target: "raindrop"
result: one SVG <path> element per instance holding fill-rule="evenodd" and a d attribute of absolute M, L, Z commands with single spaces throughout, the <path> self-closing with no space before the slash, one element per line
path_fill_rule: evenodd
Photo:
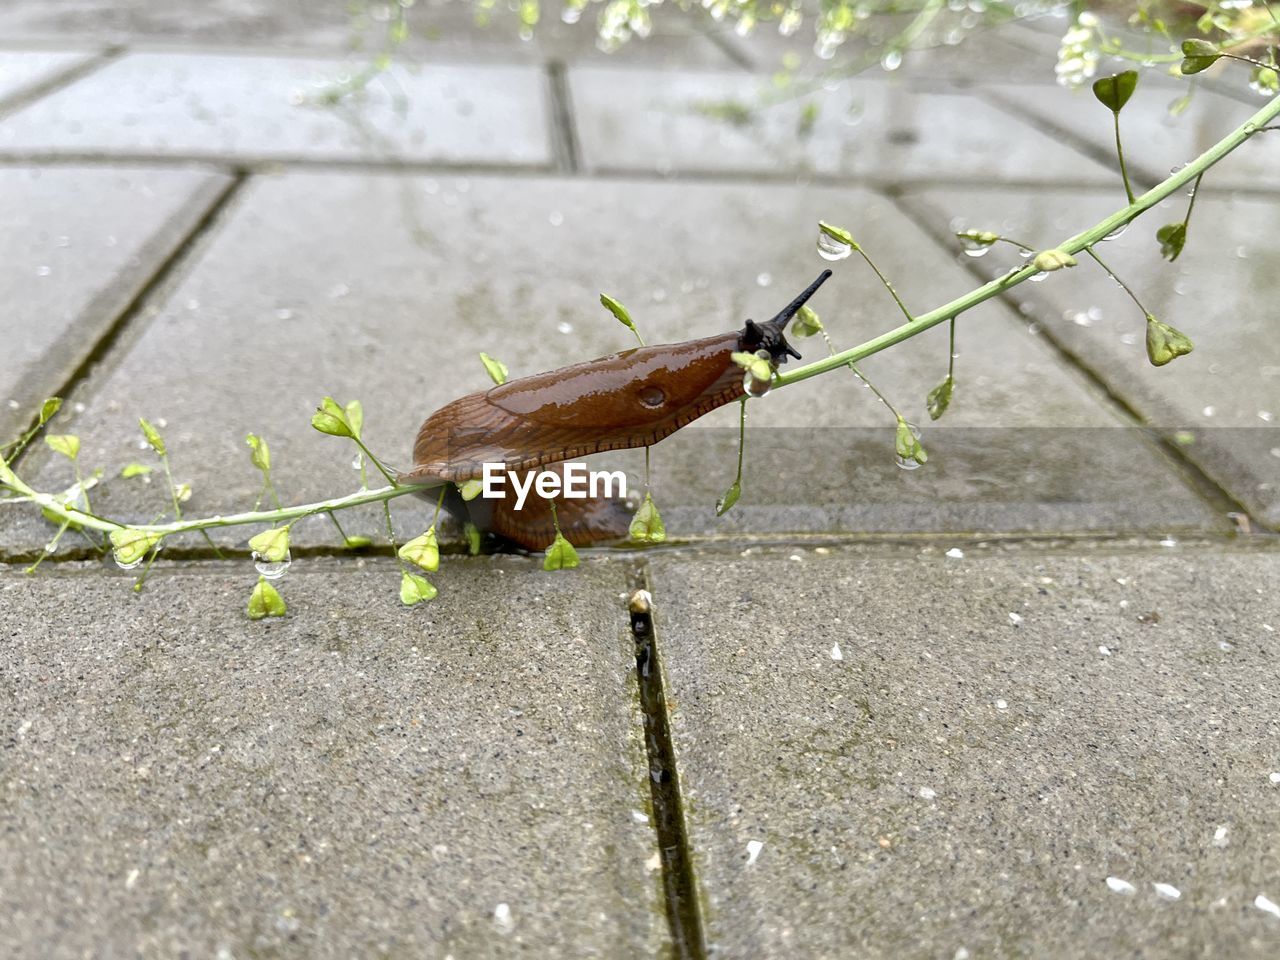
<path fill-rule="evenodd" d="M 578 23 L 581 17 L 582 12 L 581 8 L 570 6 L 566 6 L 561 13 L 562 22 L 571 25 Z"/>
<path fill-rule="evenodd" d="M 1105 645 L 1099 645 L 1098 650 L 1099 654 L 1105 656 L 1109 656 L 1113 654 L 1110 648 Z"/>
<path fill-rule="evenodd" d="M 743 389 L 748 396 L 754 398 L 759 398 L 768 394 L 772 388 L 772 379 L 766 380 L 761 380 L 754 377 L 750 371 L 746 371 L 744 375 L 743 384 Z"/>
<path fill-rule="evenodd" d="M 1126 231 L 1128 227 L 1129 223 L 1124 223 L 1111 232 L 1105 235 L 1102 239 L 1104 241 L 1110 241 L 1121 237 Z"/>
<path fill-rule="evenodd" d="M 495 907 L 493 914 L 494 923 L 500 933 L 505 934 L 511 933 L 514 929 L 515 923 L 509 904 L 502 902 Z"/>
<path fill-rule="evenodd" d="M 1216 409 L 1211 405 L 1204 407 L 1202 411 L 1203 416 L 1208 417 L 1212 417 L 1216 414 Z"/>
<path fill-rule="evenodd" d="M 113 558 L 117 566 L 123 570 L 131 570 L 141 565 L 145 557 L 145 553 L 133 561 L 127 563 L 121 560 L 121 554 L 117 551 L 113 551 Z"/>
<path fill-rule="evenodd" d="M 1220 825 L 1215 830 L 1212 843 L 1216 847 L 1224 847 L 1228 845 L 1228 828 L 1224 825 Z"/>
<path fill-rule="evenodd" d="M 269 561 L 261 557 L 260 553 L 253 551 L 253 558 L 256 570 L 264 578 L 270 580 L 277 580 L 283 577 L 291 564 L 291 551 L 286 551 L 284 558 L 279 561 Z"/>
<path fill-rule="evenodd" d="M 357 470 L 362 469 L 364 461 L 363 460 L 363 454 L 357 453 L 351 462 L 352 469 Z"/>
<path fill-rule="evenodd" d="M 1158 895 L 1162 898 L 1175 901 L 1181 898 L 1181 891 L 1177 888 L 1169 884 L 1156 882 L 1151 885 Z"/>
<path fill-rule="evenodd" d="M 964 254 L 974 258 L 979 258 L 984 256 L 994 247 L 994 243 L 985 243 L 971 236 L 963 234 L 959 236 Z"/>
<path fill-rule="evenodd" d="M 833 644 L 830 652 L 830 656 L 833 661 L 843 661 L 843 655 L 838 642 Z"/>
<path fill-rule="evenodd" d="M 772 278 L 770 274 L 766 272 L 762 272 L 757 276 L 756 281 L 759 287 L 766 287 L 770 286 L 772 282 Z"/>
<path fill-rule="evenodd" d="M 926 786 L 927 787 L 921 787 L 918 793 L 922 799 L 931 800 L 936 799 L 936 791 L 931 788 Z"/>
<path fill-rule="evenodd" d="M 1010 623 L 1015 626 L 1020 626 L 1023 622 L 1023 617 L 1015 612 L 1010 612 L 1008 616 Z"/>
<path fill-rule="evenodd" d="M 1111 876 L 1106 878 L 1106 885 L 1114 892 L 1125 895 L 1132 895 L 1136 892 L 1136 888 L 1132 884 L 1127 881 L 1117 877 Z"/>
<path fill-rule="evenodd" d="M 550 225 L 557 227 L 563 224 L 564 218 L 563 214 L 559 211 L 552 211 L 549 215 L 549 221 Z"/>
<path fill-rule="evenodd" d="M 1038 272 L 1029 278 L 1030 282 L 1036 283 L 1041 282 L 1047 277 L 1047 274 L 1043 272 Z"/>
<path fill-rule="evenodd" d="M 1255 898 L 1254 906 L 1261 911 L 1280 917 L 1280 907 L 1264 895 L 1260 894 Z"/>
<path fill-rule="evenodd" d="M 1280 784 L 1280 772 L 1273 772 L 1269 774 L 1269 781 L 1274 784 Z"/>
<path fill-rule="evenodd" d="M 901 66 L 903 59 L 902 53 L 897 50 L 890 50 L 884 54 L 881 60 L 881 65 L 884 70 L 889 71 L 897 70 Z"/>
<path fill-rule="evenodd" d="M 746 846 L 748 855 L 746 863 L 749 866 L 755 862 L 761 852 L 764 845 L 762 841 L 756 840 L 749 840 Z"/>
<path fill-rule="evenodd" d="M 573 332 L 573 325 L 566 321 L 562 321 L 557 324 L 557 331 L 562 334 L 569 334 Z"/>
<path fill-rule="evenodd" d="M 1235 649 L 1234 645 L 1228 641 L 1218 641 L 1218 648 L 1224 652 L 1230 652 Z"/>
<path fill-rule="evenodd" d="M 833 237 L 820 229 L 816 244 L 819 255 L 825 260 L 830 261 L 842 260 L 850 256 L 853 250 L 852 246 Z"/>
<path fill-rule="evenodd" d="M 997 710 L 1002 711 L 1007 711 L 1008 707 L 1007 701 L 1003 699 L 997 699 L 995 702 L 995 706 Z"/>
<path fill-rule="evenodd" d="M 50 266 L 46 265 L 41 265 L 36 268 L 36 274 L 41 277 L 46 277 L 50 275 L 52 271 Z"/>
<path fill-rule="evenodd" d="M 952 559 L 964 559 L 964 552 L 959 548 L 952 548 L 946 551 L 945 556 Z"/>

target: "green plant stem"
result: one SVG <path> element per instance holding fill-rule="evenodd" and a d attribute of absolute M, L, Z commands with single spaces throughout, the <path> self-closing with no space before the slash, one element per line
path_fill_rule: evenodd
<path fill-rule="evenodd" d="M 352 436 L 352 438 L 369 462 L 372 462 L 390 485 L 395 486 L 399 483 L 376 457 L 372 454 L 359 437 Z"/>
<path fill-rule="evenodd" d="M 956 339 L 956 318 L 952 317 L 950 322 L 949 341 L 949 362 L 947 379 L 954 384 L 954 364 L 956 357 L 956 351 L 955 347 Z"/>
<path fill-rule="evenodd" d="M 1113 114 L 1116 147 L 1119 165 L 1128 201 L 1131 206 L 1136 202 L 1128 174 L 1121 141 L 1119 117 L 1118 109 Z"/>
<path fill-rule="evenodd" d="M 803 381 L 875 354 L 955 317 L 1013 288 L 1040 272 L 1032 263 L 1028 263 L 908 322 L 839 354 L 803 366 L 775 378 L 774 387 L 785 386 Z M 1059 243 L 1056 247 L 1072 255 L 1083 251 L 1187 185 L 1280 115 L 1280 95 L 1270 101 L 1245 122 L 1186 166 L 1129 204 L 1088 229 Z"/>
<path fill-rule="evenodd" d="M 1151 315 L 1133 291 L 1118 275 L 1114 270 L 1101 259 L 1091 247 L 1086 247 L 1084 251 L 1107 272 L 1108 276 L 1118 284 L 1135 303 L 1145 316 Z"/>
<path fill-rule="evenodd" d="M 895 288 L 865 251 L 860 244 L 854 244 L 854 248 L 873 271 L 890 294 L 908 321 L 912 321 L 914 317 L 906 307 Z"/>
<path fill-rule="evenodd" d="M 1183 225 L 1184 233 L 1189 228 L 1189 224 L 1198 194 L 1203 173 L 1197 177 L 1191 190 L 1191 194 L 1187 211 L 1183 221 Z"/>

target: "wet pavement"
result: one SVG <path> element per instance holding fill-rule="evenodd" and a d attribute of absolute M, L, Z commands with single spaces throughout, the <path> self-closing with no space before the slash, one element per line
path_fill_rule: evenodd
<path fill-rule="evenodd" d="M 1159 370 L 1145 363 L 1142 312 L 1090 261 L 986 303 L 959 321 L 953 407 L 933 424 L 924 399 L 948 368 L 946 326 L 863 362 L 861 369 L 922 431 L 930 462 L 911 472 L 895 465 L 892 414 L 842 369 L 751 402 L 742 501 L 722 519 L 713 510 L 736 470 L 737 405 L 719 410 L 654 448 L 650 482 L 672 540 L 665 549 L 594 548 L 578 571 L 544 574 L 536 557 L 466 557 L 459 528 L 446 524 L 437 600 L 403 609 L 389 550 L 351 557 L 334 527 L 315 518 L 296 527 L 283 621 L 249 622 L 248 527 L 214 532 L 227 560 L 198 538 L 172 545 L 144 592 L 70 533 L 33 578 L 23 574 L 55 529 L 17 504 L 0 510 L 0 744 L 0 950 L 7 956 L 843 957 L 1272 956 L 1280 945 L 1280 852 L 1268 828 L 1280 790 L 1280 734 L 1275 727 L 1280 361 L 1266 308 L 1275 292 L 1273 144 L 1260 139 L 1205 178 L 1181 259 L 1160 260 L 1155 228 L 1184 214 L 1183 197 L 1099 248 L 1155 314 L 1193 337 L 1196 351 Z M 817 219 L 848 226 L 916 313 L 941 304 L 1019 261 L 1013 246 L 972 259 L 949 234 L 972 226 L 1047 248 L 1123 205 L 1105 110 L 1053 86 L 1051 31 L 1013 25 L 985 40 L 834 85 L 781 94 L 771 75 L 797 38 L 746 40 L 692 14 L 657 17 L 654 38 L 606 58 L 581 28 L 551 22 L 524 43 L 509 20 L 478 29 L 466 7 L 418 4 L 403 52 L 364 96 L 326 107 L 322 94 L 361 68 L 346 15 L 301 4 L 79 1 L 57 16 L 26 0 L 0 11 L 1 336 L 0 435 L 21 432 L 48 394 L 68 399 L 55 431 L 80 435 L 85 469 L 104 468 L 94 507 L 108 516 L 146 522 L 166 508 L 162 480 L 118 477 L 125 464 L 150 461 L 136 417 L 160 424 L 192 516 L 248 510 L 261 492 L 243 436 L 266 435 L 281 497 L 299 503 L 354 490 L 353 449 L 308 425 L 322 395 L 364 402 L 366 440 L 394 467 L 408 466 L 412 436 L 428 412 L 489 382 L 476 353 L 498 356 L 516 377 L 628 348 L 631 337 L 597 303 L 602 290 L 625 302 L 651 344 L 707 336 L 771 316 L 827 265 L 813 249 Z M 1177 124 L 1160 114 L 1178 88 L 1154 77 L 1124 118 L 1133 172 L 1146 185 L 1249 115 L 1249 97 L 1202 89 Z M 851 257 L 811 302 L 841 348 L 902 321 L 874 273 Z M 17 466 L 41 490 L 72 484 L 70 464 L 37 444 Z M 655 635 L 637 651 L 624 600 L 640 584 L 653 594 Z M 409 497 L 392 505 L 402 537 L 429 525 L 433 506 Z M 342 514 L 347 533 L 383 536 L 381 509 Z M 596 458 L 642 484 L 643 456 L 633 451 Z M 808 362 L 827 350 L 817 337 L 795 341 Z"/>

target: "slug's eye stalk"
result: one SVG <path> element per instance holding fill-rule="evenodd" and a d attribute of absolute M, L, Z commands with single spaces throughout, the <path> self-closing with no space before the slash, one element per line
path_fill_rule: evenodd
<path fill-rule="evenodd" d="M 740 347 L 744 350 L 753 352 L 763 348 L 769 352 L 775 364 L 785 363 L 788 355 L 798 360 L 802 357 L 786 340 L 784 335 L 785 327 L 805 303 L 832 274 L 832 270 L 826 270 L 785 308 L 769 321 L 763 324 L 758 324 L 752 320 L 748 320 L 740 336 Z"/>

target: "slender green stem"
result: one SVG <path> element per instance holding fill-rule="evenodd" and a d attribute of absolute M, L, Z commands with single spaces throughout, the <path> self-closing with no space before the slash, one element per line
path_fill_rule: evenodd
<path fill-rule="evenodd" d="M 901 420 L 901 416 L 895 407 L 879 389 L 865 376 L 854 362 L 850 361 L 847 365 L 851 371 L 893 414 L 897 418 Z M 830 356 L 835 356 L 838 351 L 824 326 L 820 331 L 825 342 Z"/>
<path fill-rule="evenodd" d="M 1130 287 L 1119 277 L 1117 273 L 1102 260 L 1091 247 L 1086 247 L 1084 251 L 1104 269 L 1112 280 L 1119 284 L 1122 288 L 1136 304 L 1146 317 L 1151 315 Z"/>
<path fill-rule="evenodd" d="M 774 387 L 797 383 L 872 355 L 919 334 L 1013 288 L 1040 272 L 1032 263 L 1028 263 L 914 319 L 837 355 L 805 365 L 775 378 Z M 1169 196 L 1182 189 L 1280 114 L 1280 96 L 1276 96 L 1241 125 L 1186 166 L 1126 206 L 1084 231 L 1063 241 L 1056 247 L 1070 254 L 1078 253 L 1125 225 Z"/>
<path fill-rule="evenodd" d="M 369 462 L 372 462 L 390 485 L 398 485 L 398 481 L 369 450 L 359 437 L 351 437 Z"/>
<path fill-rule="evenodd" d="M 1203 173 L 1201 173 L 1196 179 L 1191 191 L 1190 199 L 1186 215 L 1184 216 L 1183 225 L 1184 232 L 1188 228 L 1198 194 Z"/>
<path fill-rule="evenodd" d="M 64 534 L 71 525 L 72 521 L 68 519 L 63 521 L 58 530 L 52 539 L 46 546 L 41 549 L 41 553 L 37 558 L 24 572 L 29 575 L 35 572 L 46 557 L 51 554 Z"/>
<path fill-rule="evenodd" d="M 881 271 L 865 251 L 860 244 L 855 244 L 854 248 L 875 273 L 909 322 L 915 319 L 905 305 L 892 284 Z"/>
<path fill-rule="evenodd" d="M 956 357 L 956 351 L 955 347 L 956 341 L 956 318 L 952 317 L 950 322 L 949 341 L 949 355 L 948 378 L 954 384 L 954 364 Z"/>
<path fill-rule="evenodd" d="M 1129 204 L 1134 205 L 1135 197 L 1128 174 L 1121 141 L 1119 117 L 1118 109 L 1113 114 L 1116 147 L 1120 170 Z"/>
<path fill-rule="evenodd" d="M 740 402 L 740 416 L 739 443 L 735 484 L 741 487 L 744 460 L 745 438 L 745 426 L 747 418 L 747 398 L 744 396 Z"/>

